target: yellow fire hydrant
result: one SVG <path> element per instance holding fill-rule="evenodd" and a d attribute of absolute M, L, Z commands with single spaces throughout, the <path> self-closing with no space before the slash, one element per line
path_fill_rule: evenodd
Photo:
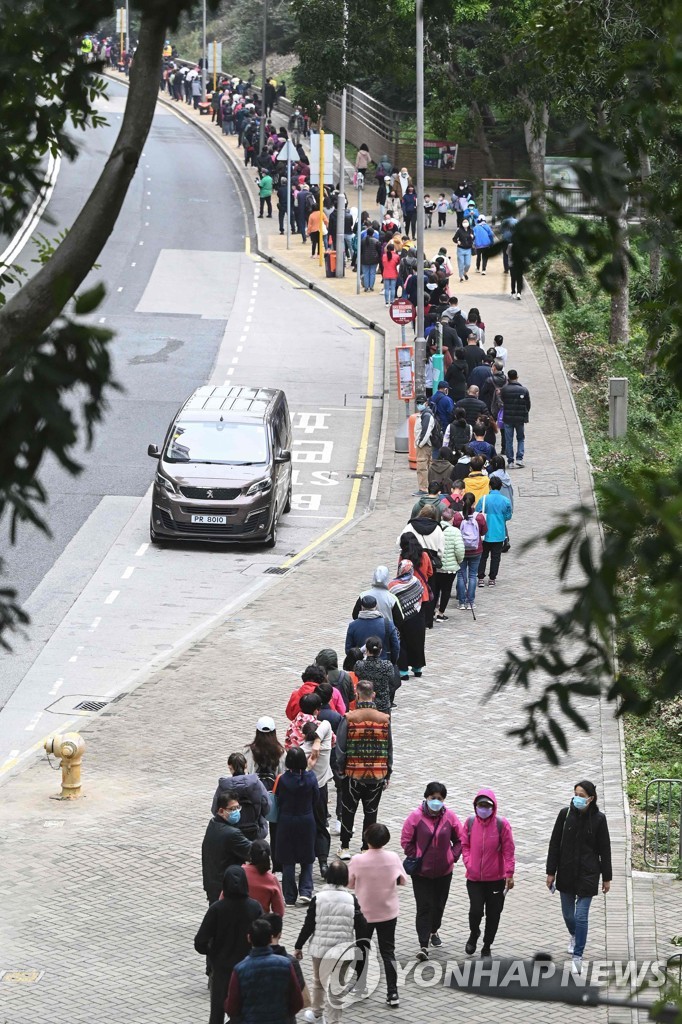
<path fill-rule="evenodd" d="M 72 732 L 62 735 L 56 734 L 48 739 L 44 745 L 46 752 L 60 758 L 60 764 L 62 772 L 62 787 L 61 794 L 55 796 L 54 799 L 74 800 L 81 797 L 81 768 L 82 758 L 85 748 L 85 743 L 78 733 Z"/>

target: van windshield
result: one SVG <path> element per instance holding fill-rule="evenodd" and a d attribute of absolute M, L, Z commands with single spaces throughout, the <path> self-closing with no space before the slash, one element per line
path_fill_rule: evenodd
<path fill-rule="evenodd" d="M 201 463 L 235 465 L 267 464 L 268 450 L 266 431 L 262 424 L 241 423 L 218 421 L 210 422 L 182 422 L 176 423 L 164 456 L 165 460 L 171 463 Z"/>

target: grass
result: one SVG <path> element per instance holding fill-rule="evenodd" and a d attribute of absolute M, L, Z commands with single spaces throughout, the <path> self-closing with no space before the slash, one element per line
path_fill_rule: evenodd
<path fill-rule="evenodd" d="M 566 262 L 558 255 L 536 268 L 536 291 L 550 323 L 573 390 L 593 466 L 598 501 L 601 478 L 614 474 L 636 491 L 642 466 L 659 466 L 661 471 L 682 460 L 682 402 L 660 368 L 651 371 L 647 356 L 647 342 L 655 328 L 645 300 L 649 290 L 647 259 L 640 254 L 631 281 L 631 338 L 628 345 L 610 345 L 608 338 L 610 298 L 598 289 L 594 275 L 573 281 L 577 301 L 565 303 L 561 309 L 557 300 L 558 284 L 572 274 Z M 646 784 L 654 778 L 682 778 L 682 696 L 658 707 L 653 714 L 641 720 L 628 715 L 624 723 L 627 787 L 632 813 L 633 839 L 633 866 L 644 870 L 643 847 Z M 608 377 L 627 377 L 629 382 L 628 435 L 616 441 L 608 438 Z M 643 670 L 639 684 L 646 690 L 648 678 Z"/>

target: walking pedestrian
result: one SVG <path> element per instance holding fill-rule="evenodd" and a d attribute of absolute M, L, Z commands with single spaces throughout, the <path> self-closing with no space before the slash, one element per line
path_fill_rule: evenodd
<path fill-rule="evenodd" d="M 249 861 L 243 866 L 247 881 L 249 896 L 257 900 L 260 904 L 264 913 L 271 911 L 277 914 L 283 915 L 285 911 L 282 890 L 279 882 L 271 870 L 271 853 L 269 844 L 264 840 L 253 841 L 249 855 Z"/>
<path fill-rule="evenodd" d="M 251 843 L 239 829 L 240 815 L 240 806 L 238 798 L 233 793 L 222 791 L 217 797 L 215 814 L 207 826 L 202 844 L 202 871 L 203 885 L 209 904 L 219 899 L 223 877 L 227 868 L 233 865 L 241 865 L 248 859 Z"/>
<path fill-rule="evenodd" d="M 402 620 L 398 628 L 401 642 L 398 666 L 401 679 L 408 679 L 410 666 L 415 677 L 420 678 L 426 664 L 425 647 L 425 612 L 423 608 L 424 590 L 423 581 L 415 576 L 413 560 L 402 559 L 399 565 L 397 577 L 389 583 L 389 588 L 401 604 Z"/>
<path fill-rule="evenodd" d="M 477 570 L 479 587 L 485 586 L 486 570 L 489 556 L 490 564 L 488 587 L 495 586 L 498 574 L 504 542 L 507 535 L 507 528 L 506 524 L 512 517 L 512 508 L 509 499 L 502 494 L 502 481 L 499 476 L 494 475 L 488 478 L 490 492 L 477 501 L 476 511 L 484 515 L 487 526 L 487 531 L 484 538 L 481 559 Z"/>
<path fill-rule="evenodd" d="M 436 205 L 438 230 L 446 226 L 447 213 L 449 208 L 449 204 L 444 193 L 440 193 Z"/>
<path fill-rule="evenodd" d="M 319 789 L 315 773 L 309 769 L 306 754 L 300 747 L 292 747 L 287 753 L 285 761 L 285 771 L 279 779 L 277 789 L 277 806 L 278 810 L 276 855 L 278 863 L 282 864 L 282 887 L 286 906 L 294 907 L 298 899 L 302 903 L 309 903 L 313 894 L 313 877 L 312 870 L 315 857 L 316 824 L 315 810 Z M 296 877 L 296 866 L 300 867 L 298 883 Z"/>
<path fill-rule="evenodd" d="M 459 567 L 465 556 L 464 543 L 459 529 L 453 525 L 454 512 L 451 507 L 447 507 L 442 510 L 440 527 L 443 533 L 444 547 L 441 567 L 436 570 L 433 587 L 435 616 L 435 621 L 445 621 L 449 617 L 445 614 Z"/>
<path fill-rule="evenodd" d="M 609 892 L 612 879 L 612 863 L 609 830 L 605 814 L 597 807 L 597 789 L 590 780 L 583 780 L 574 786 L 574 793 L 570 805 L 561 809 L 555 823 L 549 845 L 546 867 L 546 884 L 552 893 L 556 888 L 560 893 L 562 914 L 569 933 L 568 952 L 572 954 L 574 971 L 580 972 L 588 931 L 588 918 L 592 898 L 598 894 L 600 875 L 602 881 L 601 890 L 605 895 Z"/>
<path fill-rule="evenodd" d="M 312 1009 L 306 1012 L 305 1020 L 327 1024 L 339 1024 L 342 1017 L 342 1008 L 337 1001 L 330 999 L 329 987 L 325 974 L 333 968 L 339 970 L 336 966 L 339 960 L 347 958 L 351 966 L 355 942 L 361 938 L 368 927 L 357 899 L 348 889 L 349 874 L 348 866 L 339 860 L 335 860 L 329 866 L 326 883 L 311 901 L 302 927 L 295 945 L 295 956 L 300 960 L 303 956 L 303 947 L 309 939 L 313 978 L 311 989 Z M 345 948 L 347 954 L 339 953 L 339 947 Z"/>
<path fill-rule="evenodd" d="M 406 856 L 405 868 L 412 878 L 416 909 L 416 928 L 419 946 L 416 959 L 423 962 L 429 958 L 429 946 L 440 947 L 443 943 L 439 933 L 450 890 L 454 865 L 461 855 L 461 825 L 455 813 L 445 806 L 448 788 L 442 783 L 434 781 L 426 785 L 422 804 L 410 813 L 403 825 L 401 836 L 401 844 Z"/>
<path fill-rule="evenodd" d="M 417 208 L 418 198 L 414 186 L 410 184 L 403 195 L 401 201 L 401 205 L 404 221 L 404 233 L 408 238 L 411 233 L 412 241 L 416 239 Z"/>
<path fill-rule="evenodd" d="M 464 280 L 468 280 L 468 272 L 471 264 L 472 250 L 474 243 L 474 235 L 468 217 L 464 217 L 462 223 L 453 236 L 453 240 L 457 247 L 457 258 L 460 283 Z"/>
<path fill-rule="evenodd" d="M 368 827 L 365 836 L 367 851 L 352 858 L 349 867 L 349 888 L 354 890 L 367 925 L 362 938 L 369 942 L 376 931 L 379 950 L 383 962 L 387 993 L 386 1003 L 394 1009 L 399 1006 L 395 960 L 395 934 L 399 909 L 398 887 L 407 884 L 407 877 L 399 856 L 394 852 L 385 849 L 391 837 L 388 828 L 382 824 L 376 823 Z"/>
<path fill-rule="evenodd" d="M 224 1005 L 233 969 L 249 952 L 248 936 L 252 922 L 262 915 L 262 908 L 258 901 L 249 897 L 246 875 L 242 866 L 232 865 L 226 869 L 219 883 L 223 894 L 223 899 L 212 902 L 205 915 L 194 940 L 195 951 L 207 958 L 211 980 L 211 992 L 209 1024 L 225 1024 Z"/>
<path fill-rule="evenodd" d="M 520 257 L 515 254 L 515 243 L 509 242 L 505 253 L 510 275 L 511 291 L 511 295 L 520 302 L 524 284 L 522 263 Z"/>
<path fill-rule="evenodd" d="M 476 496 L 468 490 L 465 494 L 462 512 L 455 512 L 453 522 L 460 530 L 464 544 L 465 552 L 457 577 L 457 595 L 460 610 L 465 611 L 468 607 L 475 609 L 475 602 L 478 568 L 482 553 L 483 537 L 488 530 L 484 514 L 475 512 Z"/>
<path fill-rule="evenodd" d="M 428 403 L 425 395 L 419 395 L 415 398 L 417 411 L 420 417 L 415 430 L 416 467 L 418 486 L 417 495 L 424 495 L 428 493 L 428 473 L 433 454 L 433 448 L 431 440 L 435 424 L 435 416 Z"/>
<path fill-rule="evenodd" d="M 271 923 L 262 917 L 251 923 L 249 932 L 250 950 L 247 956 L 233 968 L 225 1006 L 231 1021 L 239 1020 L 240 1024 L 261 1024 L 264 1020 L 271 1024 L 288 1024 L 303 1007 L 303 998 L 294 967 L 288 958 L 277 954 L 272 947 L 273 935 Z"/>
<path fill-rule="evenodd" d="M 366 848 L 364 836 L 368 826 L 376 822 L 381 795 L 388 786 L 392 770 L 392 739 L 389 715 L 376 709 L 374 686 L 368 680 L 358 680 L 356 709 L 347 713 L 338 728 L 336 750 L 337 769 L 342 778 L 342 819 L 340 859 L 350 860 L 350 845 L 358 804 L 362 802 L 364 815 L 362 849 Z"/>
<path fill-rule="evenodd" d="M 500 391 L 500 396 L 503 406 L 503 422 L 505 437 L 505 450 L 509 468 L 524 468 L 525 446 L 525 426 L 529 421 L 529 414 L 531 407 L 531 401 L 528 389 L 521 384 L 518 379 L 518 372 L 512 369 L 507 374 L 508 382 Z M 514 454 L 514 433 L 517 441 L 516 460 Z"/>
<path fill-rule="evenodd" d="M 236 797 L 240 805 L 240 830 L 249 840 L 264 839 L 268 833 L 267 818 L 270 806 L 268 791 L 256 772 L 247 772 L 247 758 L 239 751 L 228 756 L 228 776 L 220 777 L 211 808 L 212 813 L 216 814 L 218 798 L 221 792 L 228 792 Z"/>
<path fill-rule="evenodd" d="M 492 789 L 480 789 L 474 799 L 474 815 L 468 817 L 461 832 L 463 861 L 466 869 L 466 883 L 470 906 L 469 913 L 470 934 L 465 949 L 468 955 L 474 955 L 480 933 L 480 926 L 485 912 L 485 924 L 481 957 L 490 957 L 492 945 L 496 936 L 506 895 L 514 886 L 515 856 L 515 846 L 511 827 L 508 821 L 498 815 L 497 799 Z"/>
<path fill-rule="evenodd" d="M 490 247 L 494 244 L 495 240 L 492 230 L 488 224 L 485 215 L 480 215 L 473 230 L 474 234 L 474 242 L 476 250 L 476 272 L 481 272 L 485 277 L 487 268 L 488 256 Z"/>

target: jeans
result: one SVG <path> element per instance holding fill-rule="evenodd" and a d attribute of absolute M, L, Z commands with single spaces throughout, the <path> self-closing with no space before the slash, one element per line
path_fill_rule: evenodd
<path fill-rule="evenodd" d="M 471 264 L 472 250 L 469 249 L 457 248 L 457 260 L 460 279 L 467 274 Z"/>
<path fill-rule="evenodd" d="M 510 424 L 504 423 L 505 445 L 505 451 L 508 462 L 519 461 L 523 461 L 525 452 L 525 424 Z M 514 455 L 514 433 L 516 430 L 517 448 L 516 461 Z"/>
<path fill-rule="evenodd" d="M 466 556 L 460 565 L 457 577 L 456 592 L 460 604 L 468 604 L 473 605 L 475 600 L 478 567 L 481 559 L 481 554 Z"/>
<path fill-rule="evenodd" d="M 478 578 L 480 582 L 485 578 L 488 558 L 490 555 L 490 571 L 489 576 L 490 580 L 495 580 L 499 572 L 503 541 L 489 542 L 483 540 L 483 550 L 478 570 Z"/>
<path fill-rule="evenodd" d="M 342 848 L 348 848 L 352 837 L 355 817 L 359 803 L 362 802 L 364 814 L 362 831 L 363 839 L 362 848 L 366 849 L 364 834 L 369 825 L 376 823 L 379 805 L 384 786 L 383 780 L 367 782 L 344 776 L 342 783 L 342 825 L 340 837 Z"/>
<path fill-rule="evenodd" d="M 353 250 L 354 233 L 349 233 L 344 235 L 345 254 L 348 259 L 352 258 Z"/>
<path fill-rule="evenodd" d="M 300 865 L 300 873 L 298 887 L 296 883 L 296 864 L 284 864 L 282 867 L 282 887 L 285 903 L 295 903 L 299 894 L 303 896 L 308 896 L 312 897 L 314 889 L 313 884 L 313 864 Z"/>
<path fill-rule="evenodd" d="M 397 973 L 395 965 L 395 934 L 397 918 L 391 920 L 378 922 L 368 922 L 366 929 L 363 929 L 362 938 L 369 941 L 376 930 L 379 951 L 384 965 L 385 977 L 387 989 L 387 995 L 397 994 Z"/>
<path fill-rule="evenodd" d="M 370 265 L 362 264 L 361 267 L 361 271 L 364 290 L 370 289 L 374 287 L 377 269 L 375 264 Z"/>
<path fill-rule="evenodd" d="M 384 284 L 384 290 L 385 300 L 387 304 L 391 303 L 395 300 L 397 284 L 397 279 L 384 279 L 383 286 Z"/>
<path fill-rule="evenodd" d="M 486 881 L 478 882 L 467 880 L 466 884 L 470 902 L 469 919 L 470 932 L 477 938 L 480 933 L 480 926 L 485 911 L 485 926 L 483 938 L 483 947 L 491 946 L 496 936 L 505 898 L 505 881 L 503 879 L 495 882 Z"/>
<path fill-rule="evenodd" d="M 574 952 L 574 957 L 583 957 L 588 931 L 588 917 L 592 896 L 578 896 L 572 893 L 560 892 L 561 907 L 564 920 L 570 935 L 575 937 Z"/>
<path fill-rule="evenodd" d="M 444 876 L 432 878 L 424 877 L 416 874 L 412 876 L 413 888 L 416 905 L 416 930 L 420 947 L 428 947 L 430 936 L 439 930 L 448 898 L 452 877 L 451 873 Z"/>

